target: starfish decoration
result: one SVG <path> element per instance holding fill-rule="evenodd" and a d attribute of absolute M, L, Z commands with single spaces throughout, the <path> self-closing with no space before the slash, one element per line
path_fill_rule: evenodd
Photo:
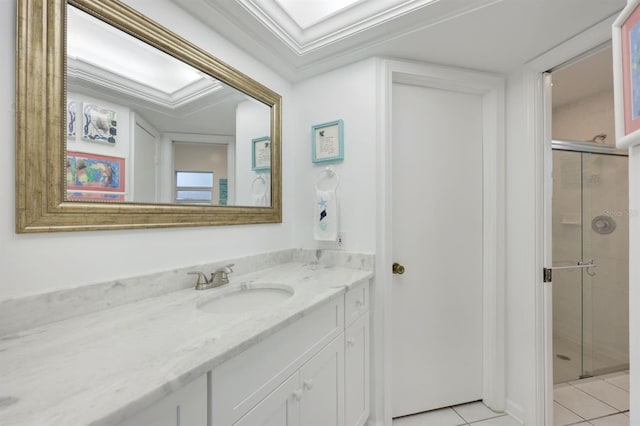
<path fill-rule="evenodd" d="M 319 206 L 326 209 L 328 200 L 320 199 L 320 201 L 318 203 Z"/>

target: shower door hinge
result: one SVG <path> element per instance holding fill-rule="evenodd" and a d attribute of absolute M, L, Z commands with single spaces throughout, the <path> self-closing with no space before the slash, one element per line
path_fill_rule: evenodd
<path fill-rule="evenodd" d="M 546 283 L 552 282 L 552 268 L 543 268 L 543 282 Z"/>

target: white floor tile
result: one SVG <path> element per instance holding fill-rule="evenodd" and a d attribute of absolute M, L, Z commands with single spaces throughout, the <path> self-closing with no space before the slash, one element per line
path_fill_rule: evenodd
<path fill-rule="evenodd" d="M 575 387 L 604 402 L 620 411 L 624 411 L 629 409 L 629 392 L 626 391 L 604 380 L 596 380 L 594 381 L 585 381 L 575 384 Z"/>
<path fill-rule="evenodd" d="M 592 420 L 590 420 L 590 423 L 595 426 L 629 426 L 629 417 L 625 416 L 625 415 L 621 413 L 615 415 L 601 418 Z"/>
<path fill-rule="evenodd" d="M 452 408 L 442 408 L 444 409 L 435 410 L 404 417 L 393 419 L 392 424 L 394 426 L 454 426 L 463 425 L 466 423 Z"/>
<path fill-rule="evenodd" d="M 519 422 L 512 417 L 508 415 L 504 415 L 502 416 L 494 418 L 471 423 L 470 424 L 474 426 L 523 426 Z"/>
<path fill-rule="evenodd" d="M 554 426 L 563 426 L 576 423 L 581 421 L 585 419 L 580 417 L 571 411 L 556 402 L 554 404 Z"/>
<path fill-rule="evenodd" d="M 554 395 L 554 400 L 565 407 L 582 417 L 586 419 L 590 419 L 604 416 L 616 413 L 616 409 L 602 402 L 595 398 L 572 386 L 560 386 L 555 388 Z"/>
<path fill-rule="evenodd" d="M 630 388 L 629 381 L 629 374 L 627 373 L 623 373 L 625 374 L 620 374 L 616 376 L 604 378 L 603 380 L 611 384 L 629 392 Z"/>
<path fill-rule="evenodd" d="M 481 401 L 463 404 L 452 407 L 463 419 L 470 423 L 476 421 L 483 420 L 499 416 L 503 416 L 505 413 L 497 413 L 493 411 L 484 405 Z"/>

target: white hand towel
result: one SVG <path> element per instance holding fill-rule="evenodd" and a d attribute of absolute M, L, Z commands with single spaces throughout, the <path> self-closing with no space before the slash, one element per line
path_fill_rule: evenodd
<path fill-rule="evenodd" d="M 267 180 L 261 176 L 257 176 L 254 180 L 252 184 L 251 190 L 251 194 L 252 202 L 254 206 L 269 206 L 268 187 Z"/>
<path fill-rule="evenodd" d="M 320 190 L 316 189 L 316 196 L 314 212 L 314 236 L 315 240 L 324 241 L 337 241 L 338 223 L 338 217 L 337 198 L 335 190 Z"/>

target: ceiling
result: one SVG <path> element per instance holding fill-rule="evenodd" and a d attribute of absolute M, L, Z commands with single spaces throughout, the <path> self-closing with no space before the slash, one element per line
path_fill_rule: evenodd
<path fill-rule="evenodd" d="M 334 5 L 324 9 L 319 4 L 330 0 L 172 0 L 181 7 L 291 81 L 297 81 L 370 56 L 381 56 L 428 62 L 503 73 L 514 69 L 603 20 L 619 12 L 627 4 L 625 0 L 354 0 L 347 5 Z"/>

